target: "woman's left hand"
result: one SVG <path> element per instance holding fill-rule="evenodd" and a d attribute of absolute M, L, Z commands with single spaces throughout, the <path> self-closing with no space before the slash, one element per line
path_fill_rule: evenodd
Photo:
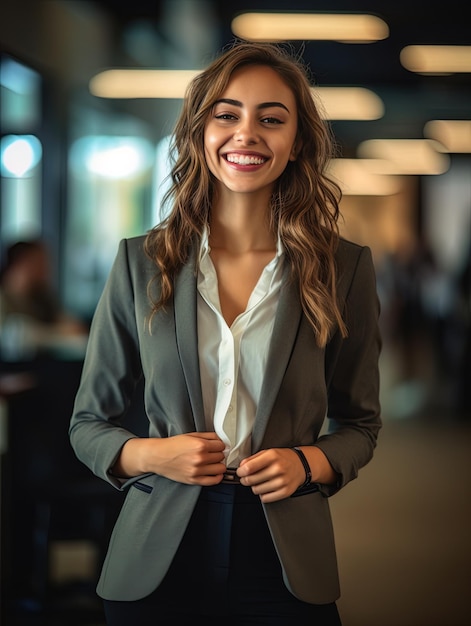
<path fill-rule="evenodd" d="M 237 474 L 241 479 L 241 484 L 251 488 L 254 494 L 259 495 L 262 502 L 267 503 L 290 497 L 305 480 L 305 470 L 295 451 L 289 448 L 271 448 L 257 453 L 242 460 L 237 470 Z"/>
<path fill-rule="evenodd" d="M 270 449 L 262 450 L 253 455 L 242 460 L 237 471 L 243 485 L 251 487 L 253 492 L 258 495 L 264 503 L 274 502 L 291 496 L 306 480 L 306 473 L 303 465 L 295 451 L 290 448 L 272 448 Z M 301 446 L 301 448 L 311 469 L 312 482 L 328 485 L 336 483 L 339 478 L 323 451 L 315 445 Z"/>

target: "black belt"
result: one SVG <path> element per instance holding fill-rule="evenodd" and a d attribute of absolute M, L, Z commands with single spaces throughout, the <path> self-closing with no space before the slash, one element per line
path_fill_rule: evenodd
<path fill-rule="evenodd" d="M 223 478 L 221 482 L 225 484 L 241 484 L 240 482 L 240 478 L 236 473 L 236 468 L 227 468 L 225 474 L 224 472 Z"/>

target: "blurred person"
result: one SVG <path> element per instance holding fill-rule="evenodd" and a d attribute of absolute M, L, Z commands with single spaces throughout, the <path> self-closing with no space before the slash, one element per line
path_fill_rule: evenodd
<path fill-rule="evenodd" d="M 15 242 L 7 248 L 4 264 L 0 273 L 0 327 L 2 352 L 8 357 L 14 355 L 18 357 L 35 355 L 36 351 L 64 338 L 72 336 L 86 336 L 88 332 L 85 324 L 64 311 L 52 286 L 50 256 L 46 243 L 39 239 Z"/>
<path fill-rule="evenodd" d="M 311 95 L 309 73 L 287 46 L 239 41 L 228 47 L 190 85 L 174 132 L 172 182 L 168 197 L 173 207 L 166 219 L 142 236 L 122 240 L 93 320 L 81 381 L 70 423 L 70 441 L 79 459 L 97 475 L 127 495 L 111 538 L 98 587 L 109 626 L 179 624 L 285 624 L 339 626 L 341 621 L 336 602 L 340 594 L 334 536 L 328 499 L 345 486 L 372 457 L 381 425 L 378 365 L 381 341 L 378 326 L 379 308 L 371 250 L 338 237 L 340 188 L 325 175 L 332 152 L 332 138 Z M 143 378 L 148 435 L 140 438 L 123 425 L 136 387 Z M 331 426 L 323 430 L 326 415 Z"/>

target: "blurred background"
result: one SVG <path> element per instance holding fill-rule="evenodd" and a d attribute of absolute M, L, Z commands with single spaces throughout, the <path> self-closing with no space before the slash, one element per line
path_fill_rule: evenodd
<path fill-rule="evenodd" d="M 337 139 L 338 155 L 331 167 L 343 190 L 341 230 L 346 237 L 371 247 L 376 265 L 384 345 L 381 360 L 383 428 L 375 458 L 346 489 L 331 500 L 343 591 L 339 605 L 345 626 L 463 626 L 470 621 L 471 537 L 471 32 L 461 4 L 452 0 L 433 7 L 422 0 L 327 1 L 105 0 L 4 0 L 0 5 L 0 120 L 1 126 L 0 289 L 1 617 L 6 625 L 40 624 L 46 626 L 103 626 L 104 620 L 93 590 L 109 532 L 122 497 L 96 479 L 74 459 L 66 435 L 87 339 L 88 327 L 121 238 L 143 233 L 166 214 L 160 202 L 166 186 L 168 138 L 179 112 L 187 79 L 206 65 L 233 37 L 289 41 L 311 68 L 314 92 Z M 296 30 L 287 12 L 299 17 L 303 31 Z M 342 18 L 334 33 L 331 17 Z"/>

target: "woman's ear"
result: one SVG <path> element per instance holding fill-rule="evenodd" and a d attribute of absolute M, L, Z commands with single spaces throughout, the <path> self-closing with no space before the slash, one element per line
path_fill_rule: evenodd
<path fill-rule="evenodd" d="M 297 138 L 293 145 L 289 158 L 290 161 L 295 161 L 300 150 L 300 142 Z"/>

